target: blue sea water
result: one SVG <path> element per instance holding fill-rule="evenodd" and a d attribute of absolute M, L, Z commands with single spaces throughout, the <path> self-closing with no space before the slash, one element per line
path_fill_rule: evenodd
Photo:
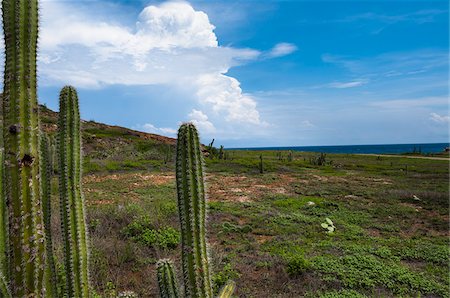
<path fill-rule="evenodd" d="M 359 154 L 397 154 L 417 152 L 426 153 L 439 153 L 444 151 L 446 147 L 449 147 L 449 143 L 426 143 L 422 144 L 396 144 L 374 145 L 351 145 L 329 146 L 306 146 L 284 147 L 267 147 L 245 148 L 234 148 L 228 150 L 255 150 L 259 151 L 268 150 L 286 150 L 310 152 L 336 153 Z"/>

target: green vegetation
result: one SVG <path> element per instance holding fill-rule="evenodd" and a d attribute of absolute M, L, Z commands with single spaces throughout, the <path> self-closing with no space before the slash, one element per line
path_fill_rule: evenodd
<path fill-rule="evenodd" d="M 328 154 L 326 159 L 333 161 L 332 165 L 311 165 L 309 159 L 314 153 L 292 152 L 292 162 L 285 158 L 280 160 L 276 152 L 264 152 L 264 174 L 260 174 L 258 168 L 260 152 L 231 150 L 229 159 L 205 158 L 208 171 L 207 182 L 209 196 L 208 237 L 211 243 L 211 262 L 216 269 L 211 278 L 215 293 L 230 280 L 236 281 L 236 296 L 263 297 L 269 293 L 274 296 L 287 297 L 395 297 L 447 297 L 450 252 L 448 240 L 448 169 L 446 161 L 392 157 L 384 157 L 380 160 L 375 156 Z M 121 290 L 132 290 L 142 297 L 154 295 L 159 289 L 156 280 L 142 286 L 141 281 L 156 274 L 156 260 L 164 256 L 179 264 L 180 243 L 173 249 L 167 249 L 156 243 L 147 245 L 137 239 L 133 240 L 124 231 L 136 224 L 156 232 L 171 228 L 178 231 L 175 182 L 173 161 L 167 163 L 166 167 L 143 171 L 138 167 L 125 170 L 97 172 L 86 176 L 84 185 L 88 204 L 89 223 L 93 223 L 92 239 L 96 252 L 93 256 L 97 268 L 93 268 L 94 284 L 100 293 L 106 289 L 106 281 L 110 280 Z M 327 233 L 321 225 L 327 218 L 331 219 L 335 227 L 334 233 Z M 116 250 L 109 248 L 109 243 L 115 243 Z M 408 175 L 402 169 L 408 163 Z"/>
<path fill-rule="evenodd" d="M 140 221 L 135 221 L 129 224 L 123 231 L 124 234 L 132 240 L 147 246 L 151 247 L 155 247 L 165 249 L 173 249 L 177 247 L 180 242 L 180 233 L 175 229 L 171 227 L 166 227 L 158 229 L 154 229 L 148 219 L 144 219 Z"/>

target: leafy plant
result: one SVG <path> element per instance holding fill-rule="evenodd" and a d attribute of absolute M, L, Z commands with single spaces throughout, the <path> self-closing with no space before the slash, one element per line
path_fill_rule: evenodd
<path fill-rule="evenodd" d="M 327 230 L 326 232 L 331 234 L 332 233 L 334 232 L 336 228 L 334 224 L 331 219 L 327 218 L 326 217 L 326 222 L 322 223 L 321 222 L 321 227 Z"/>

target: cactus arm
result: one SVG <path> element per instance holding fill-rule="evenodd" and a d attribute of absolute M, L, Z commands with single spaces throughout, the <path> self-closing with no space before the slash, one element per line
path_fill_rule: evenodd
<path fill-rule="evenodd" d="M 5 61 L 3 107 L 3 132 L 5 152 L 5 189 L 8 202 L 9 224 L 9 276 L 12 296 L 17 297 L 28 296 L 41 297 L 45 291 L 43 281 L 45 262 L 45 243 L 39 186 L 39 130 L 38 109 L 36 89 L 36 55 L 38 28 L 38 7 L 37 0 L 2 0 L 3 24 L 5 40 Z"/>
<path fill-rule="evenodd" d="M 65 268 L 66 268 L 66 290 L 69 297 L 89 297 L 89 280 L 88 257 L 87 234 L 85 218 L 85 208 L 84 199 L 81 190 L 81 153 L 80 120 L 78 101 L 76 90 L 73 87 L 67 86 L 61 90 L 60 97 L 59 134 L 59 159 L 60 197 L 61 219 L 63 235 Z"/>
<path fill-rule="evenodd" d="M 235 289 L 235 284 L 233 281 L 229 281 L 221 290 L 218 295 L 217 298 L 231 298 L 232 295 Z"/>
<path fill-rule="evenodd" d="M 175 272 L 173 264 L 169 259 L 163 259 L 157 262 L 157 272 L 158 284 L 160 292 L 160 298 L 178 298 L 179 296 L 178 289 L 178 285 L 177 285 Z"/>
<path fill-rule="evenodd" d="M 41 193 L 44 222 L 46 245 L 46 266 L 45 271 L 46 293 L 46 297 L 58 297 L 57 290 L 57 278 L 54 258 L 53 253 L 53 245 L 51 229 L 51 178 L 52 176 L 51 165 L 49 161 L 49 145 L 48 136 L 41 132 L 40 154 L 41 153 L 40 173 L 41 177 Z"/>
<path fill-rule="evenodd" d="M 176 171 L 177 179 L 177 188 L 179 212 L 182 238 L 182 256 L 185 287 L 185 293 L 186 297 L 212 297 L 212 291 L 207 250 L 206 235 L 206 203 L 203 172 L 203 163 L 197 130 L 193 124 L 189 123 L 181 125 L 178 133 Z"/>

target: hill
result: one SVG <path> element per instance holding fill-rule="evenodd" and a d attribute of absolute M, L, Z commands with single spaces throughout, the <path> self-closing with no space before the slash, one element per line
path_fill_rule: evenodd
<path fill-rule="evenodd" d="M 83 154 L 84 156 L 84 173 L 108 170 L 117 170 L 131 168 L 149 169 L 153 167 L 158 167 L 162 166 L 172 159 L 176 143 L 176 139 L 158 135 L 138 131 L 118 126 L 109 125 L 92 121 L 82 121 Z M 41 129 L 47 133 L 51 138 L 51 143 L 56 144 L 55 136 L 57 129 L 58 113 L 41 104 L 40 109 Z"/>

